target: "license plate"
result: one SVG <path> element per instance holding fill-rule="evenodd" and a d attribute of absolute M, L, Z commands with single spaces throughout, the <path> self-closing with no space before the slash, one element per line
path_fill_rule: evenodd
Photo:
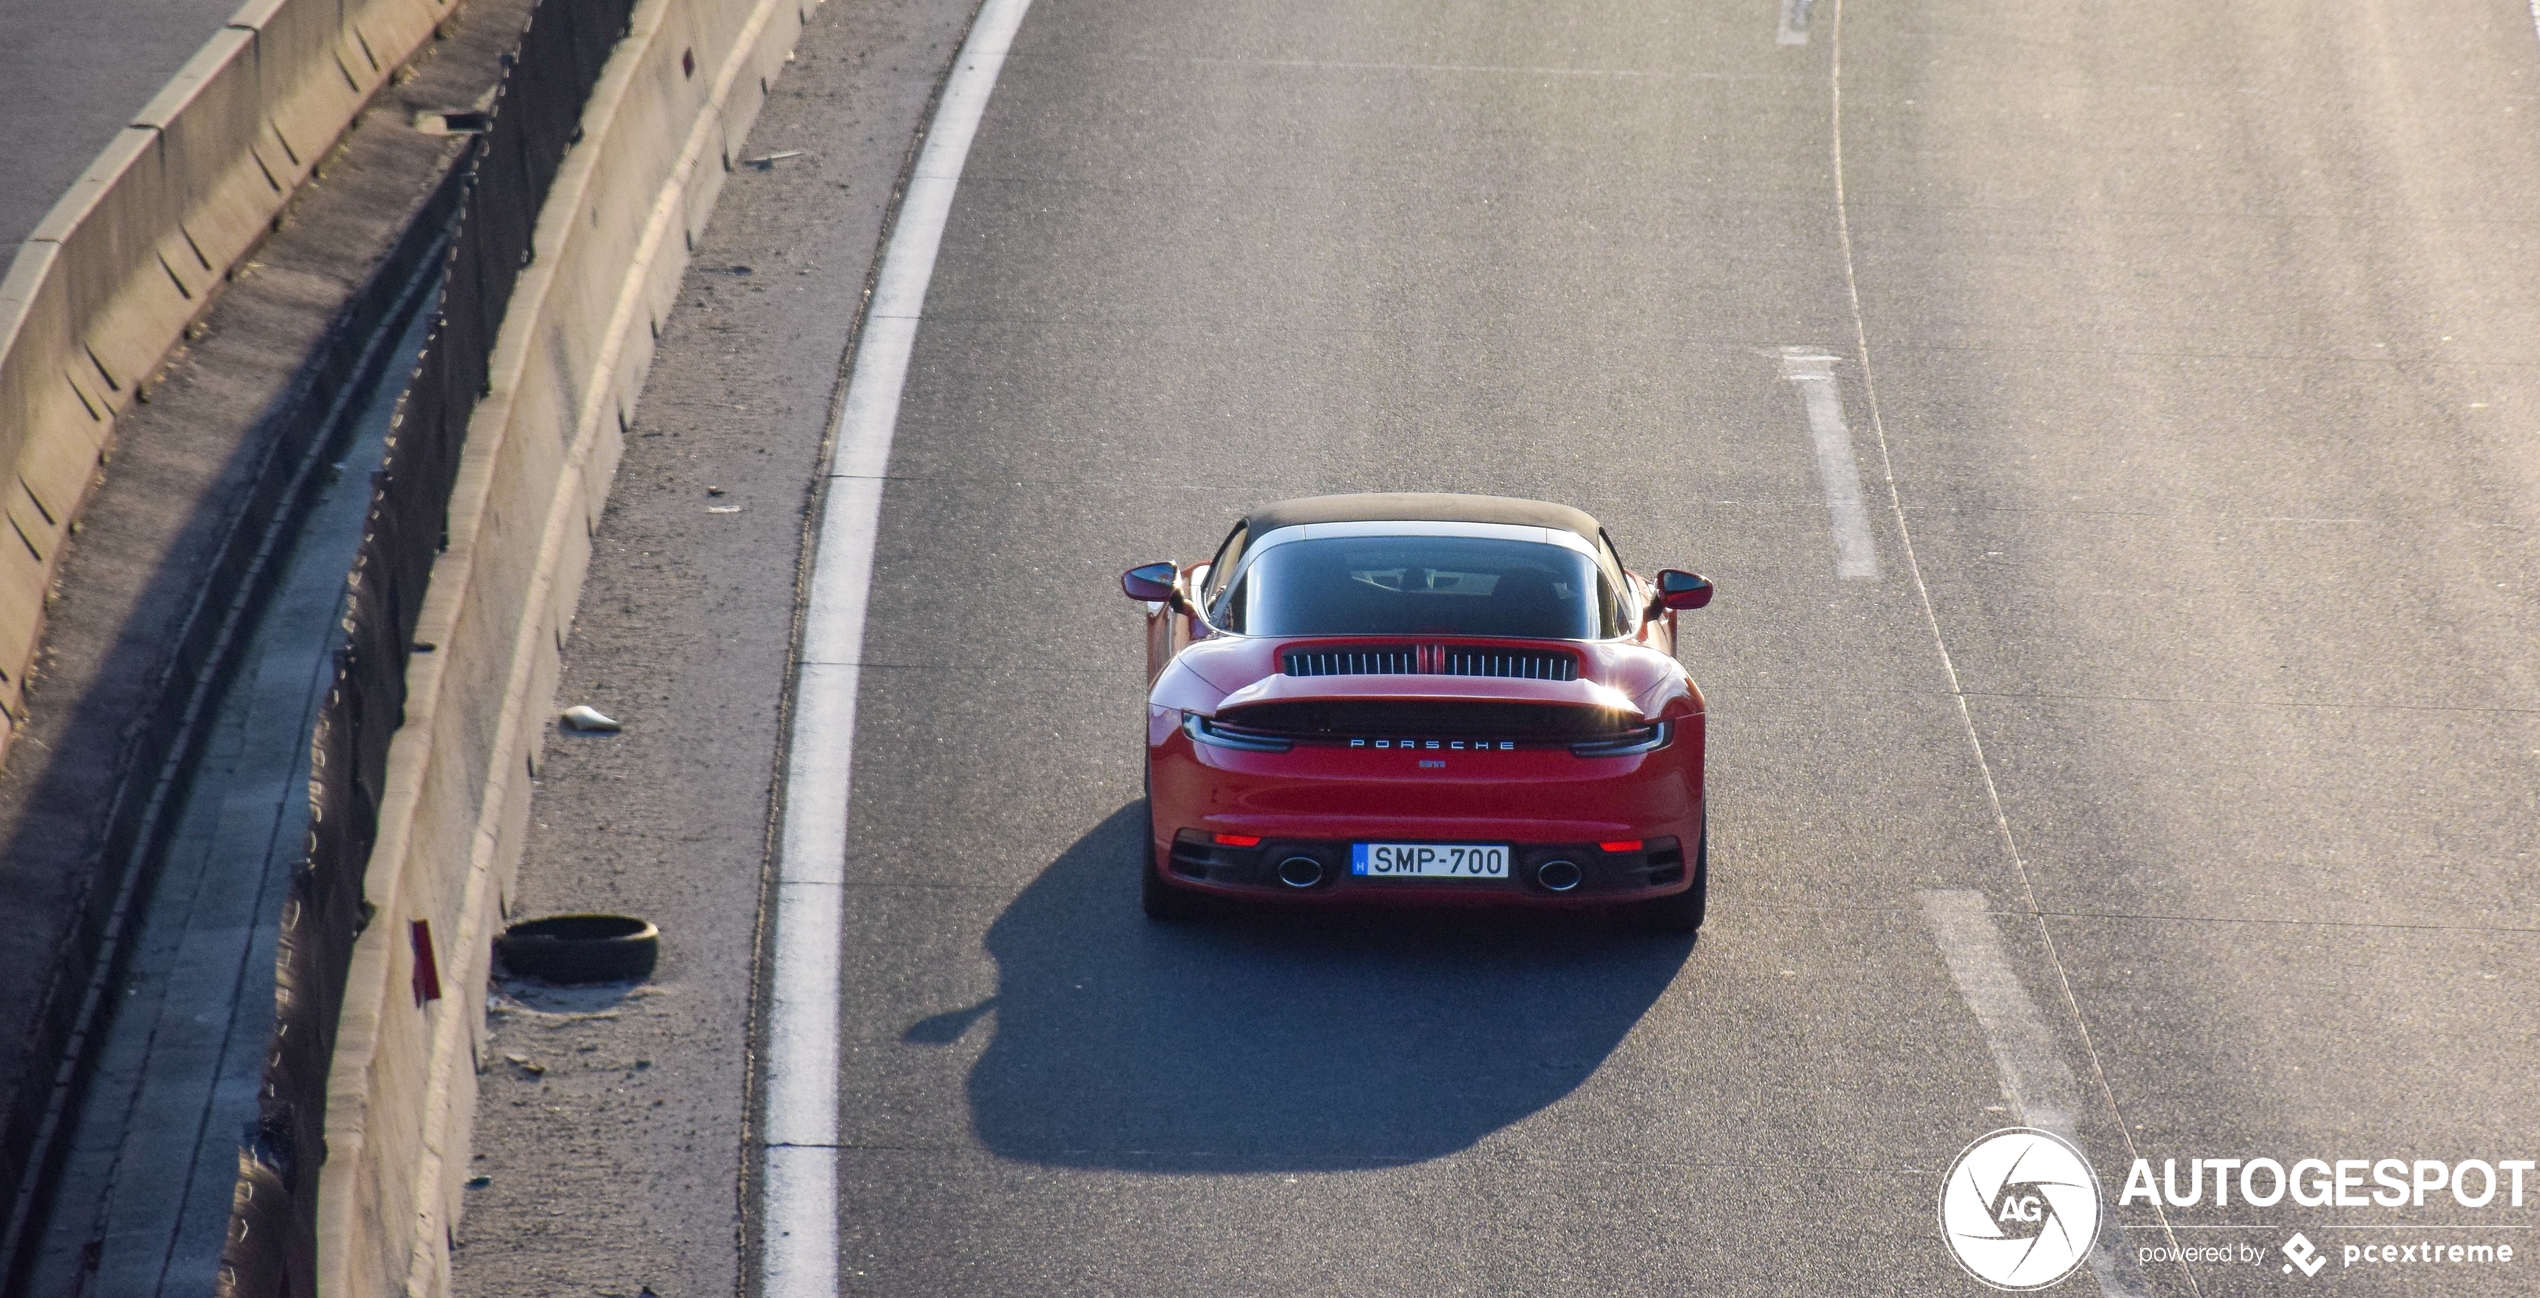
<path fill-rule="evenodd" d="M 1388 877 L 1504 879 L 1508 877 L 1509 849 L 1503 845 L 1356 843 L 1352 850 L 1352 873 L 1357 876 Z"/>

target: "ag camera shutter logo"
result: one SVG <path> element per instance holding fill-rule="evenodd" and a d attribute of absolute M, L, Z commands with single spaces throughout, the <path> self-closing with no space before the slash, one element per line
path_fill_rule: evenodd
<path fill-rule="evenodd" d="M 1980 1137 L 1957 1156 L 1945 1179 L 1939 1202 L 1940 1225 L 1955 1259 L 1975 1280 L 1999 1289 L 2018 1291 L 2041 1289 L 2062 1281 L 2080 1266 L 2098 1238 L 2103 1210 L 2098 1182 L 2079 1149 L 2060 1137 L 2034 1128 L 2008 1128 Z"/>

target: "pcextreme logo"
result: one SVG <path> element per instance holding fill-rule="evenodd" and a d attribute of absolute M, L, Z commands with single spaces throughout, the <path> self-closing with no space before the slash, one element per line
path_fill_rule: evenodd
<path fill-rule="evenodd" d="M 2021 1291 L 2040 1289 L 2059 1283 L 2080 1266 L 2098 1238 L 2103 1210 L 2098 1181 L 2078 1148 L 2052 1133 L 2032 1128 L 2008 1128 L 1978 1138 L 1957 1156 L 1945 1178 L 1939 1201 L 1940 1225 L 1955 1259 L 1975 1280 L 1999 1289 Z"/>

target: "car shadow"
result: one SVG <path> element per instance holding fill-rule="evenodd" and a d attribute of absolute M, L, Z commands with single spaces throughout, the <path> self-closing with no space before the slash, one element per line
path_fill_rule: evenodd
<path fill-rule="evenodd" d="M 967 1079 L 973 1124 L 985 1146 L 1001 1157 L 1058 1166 L 1173 1172 L 1324 1170 L 1407 1164 L 1452 1153 L 1567 1096 L 1603 1062 L 1673 979 L 1693 948 L 1692 939 L 1631 933 L 1593 916 L 1387 910 L 1254 913 L 1190 925 L 1153 925 L 1139 913 L 1137 868 L 1146 804 L 1135 801 L 1112 815 L 1053 862 L 993 924 L 985 942 L 1001 969 L 994 1000 L 916 1022 L 902 1036 L 910 1044 L 948 1044 L 993 1010 L 994 1036 Z"/>

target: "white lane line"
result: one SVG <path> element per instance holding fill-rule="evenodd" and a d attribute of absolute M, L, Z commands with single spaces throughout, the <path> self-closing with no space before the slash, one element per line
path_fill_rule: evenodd
<path fill-rule="evenodd" d="M 1808 43 L 1808 26 L 1813 0 L 1782 0 L 1777 41 L 1779 45 L 1804 45 Z"/>
<path fill-rule="evenodd" d="M 944 229 L 969 150 L 1029 0 L 985 0 L 948 79 L 885 249 L 837 424 L 807 600 L 791 727 L 776 889 L 763 1133 L 761 1292 L 767 1298 L 834 1298 L 838 1291 L 838 1130 L 844 855 L 861 654 L 885 473 L 918 322 Z"/>
<path fill-rule="evenodd" d="M 1972 889 L 1927 890 L 1918 894 L 1925 917 L 1960 994 L 1975 1017 L 1993 1055 L 2010 1110 L 2020 1123 L 2052 1133 L 2086 1150 L 2074 1123 L 2081 1104 L 2080 1088 L 2037 1007 L 2004 954 L 1984 895 Z M 2139 1269 L 2123 1251 L 2120 1231 L 2104 1228 L 2086 1262 L 2105 1296 L 2127 1298 L 2148 1289 Z"/>
<path fill-rule="evenodd" d="M 2004 1093 L 2014 1113 L 2025 1123 L 2070 1138 L 2079 1103 L 2077 1084 L 2036 1006 L 2004 955 L 1983 894 L 1972 889 L 1928 890 L 1918 894 L 1925 917 L 1961 995 L 1981 1026 L 2000 1071 Z"/>
<path fill-rule="evenodd" d="M 1837 552 L 1837 573 L 1841 579 L 1875 581 L 1879 576 L 1879 562 L 1863 499 L 1851 435 L 1844 418 L 1841 393 L 1833 368 L 1837 358 L 1811 347 L 1782 347 L 1782 375 L 1801 390 L 1814 445 L 1821 484 L 1830 515 Z"/>

